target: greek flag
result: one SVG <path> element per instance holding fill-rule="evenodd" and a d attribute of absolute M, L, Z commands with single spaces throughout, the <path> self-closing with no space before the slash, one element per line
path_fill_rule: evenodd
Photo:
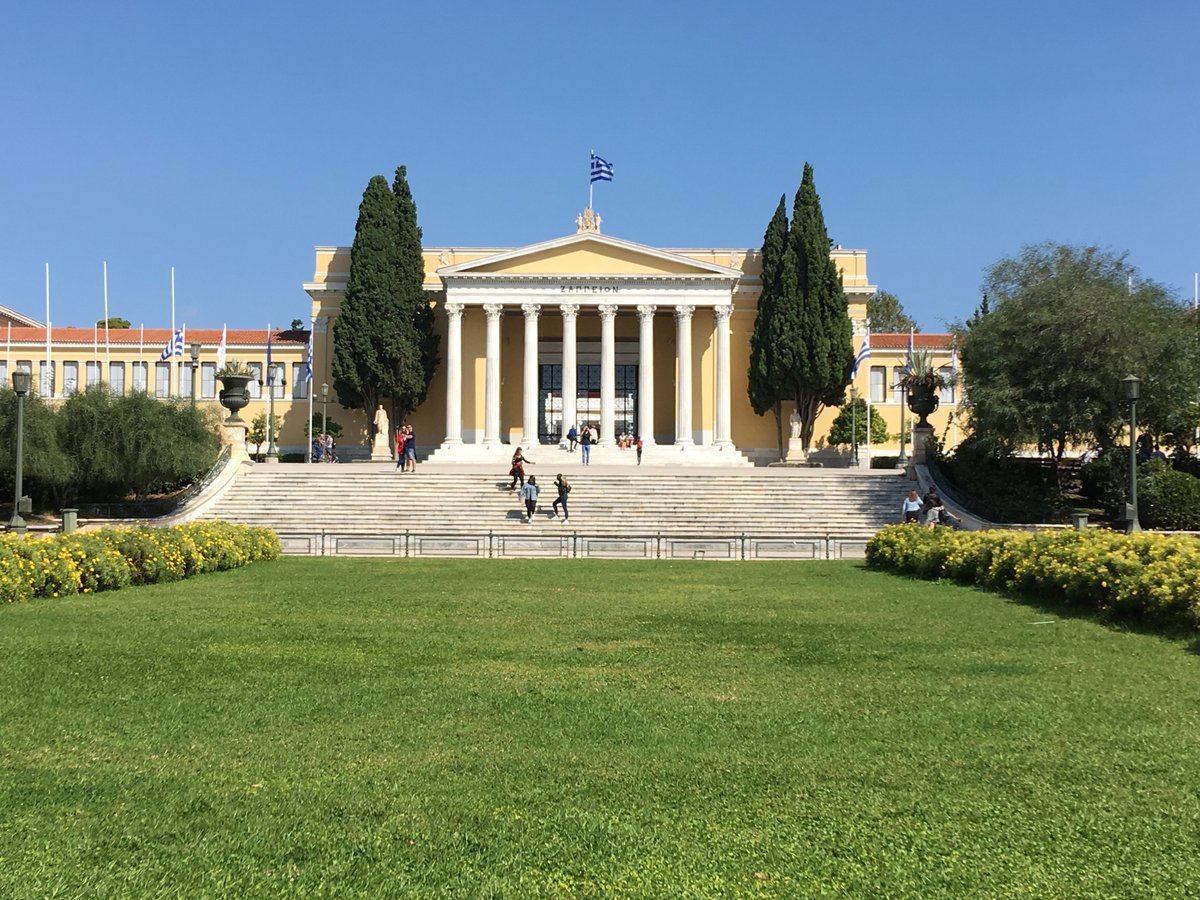
<path fill-rule="evenodd" d="M 613 181 L 613 165 L 593 152 L 591 155 L 591 173 L 590 178 L 591 184 L 600 181 Z"/>
<path fill-rule="evenodd" d="M 266 360 L 267 377 L 266 380 L 268 386 L 273 386 L 273 381 L 274 371 L 272 363 L 272 331 L 268 325 L 267 337 Z"/>
<path fill-rule="evenodd" d="M 955 343 L 952 347 L 952 352 L 949 367 L 952 373 L 957 373 L 958 365 L 957 345 Z"/>
<path fill-rule="evenodd" d="M 184 328 L 174 332 L 173 336 L 166 344 L 163 349 L 160 357 L 160 361 L 165 361 L 174 356 L 182 357 L 184 353 Z"/>
<path fill-rule="evenodd" d="M 312 337 L 310 334 L 310 340 L 308 345 L 306 365 L 305 380 L 306 384 L 311 384 L 313 372 L 313 345 Z"/>
<path fill-rule="evenodd" d="M 850 378 L 854 378 L 861 364 L 870 358 L 870 336 L 868 331 L 864 336 L 863 344 L 854 362 Z"/>
<path fill-rule="evenodd" d="M 913 367 L 913 331 L 910 329 L 908 340 L 905 368 L 905 372 L 911 372 Z"/>

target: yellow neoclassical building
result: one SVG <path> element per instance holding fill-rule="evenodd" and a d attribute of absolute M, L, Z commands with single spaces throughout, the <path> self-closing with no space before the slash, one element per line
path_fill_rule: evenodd
<path fill-rule="evenodd" d="M 623 432 L 642 436 L 648 458 L 659 462 L 765 464 L 779 458 L 774 416 L 755 416 L 746 397 L 749 351 L 760 287 L 758 250 L 656 248 L 604 234 L 590 209 L 578 218 L 575 232 L 523 248 L 425 248 L 425 283 L 441 338 L 441 360 L 426 403 L 411 416 L 421 450 L 439 461 L 495 459 L 506 448 L 561 444 L 570 425 L 595 427 L 601 449 L 616 444 Z M 350 266 L 349 247 L 317 246 L 314 276 L 304 287 L 312 299 L 315 383 L 331 384 L 332 329 L 343 299 Z M 875 455 L 899 452 L 902 408 L 895 384 L 907 354 L 909 335 L 874 335 L 871 359 L 859 368 L 853 387 L 882 414 L 894 439 L 873 448 Z M 867 278 L 866 251 L 835 247 L 832 252 L 848 297 L 856 353 L 866 332 L 866 300 L 876 289 Z M 957 443 L 955 389 L 950 388 L 930 421 L 945 442 Z M 828 448 L 825 442 L 837 410 L 826 410 L 816 426 L 815 458 L 833 464 L 848 462 L 849 450 Z M 950 366 L 950 336 L 918 334 L 915 346 L 931 351 L 938 365 Z M 352 430 L 365 442 L 366 419 L 355 412 Z"/>

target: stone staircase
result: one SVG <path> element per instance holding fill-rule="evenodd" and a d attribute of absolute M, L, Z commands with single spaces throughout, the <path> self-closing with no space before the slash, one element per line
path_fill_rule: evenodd
<path fill-rule="evenodd" d="M 268 526 L 281 533 L 288 553 L 377 552 L 387 555 L 417 555 L 409 550 L 415 534 L 429 556 L 435 538 L 447 555 L 493 555 L 498 542 L 508 555 L 533 555 L 512 548 L 545 548 L 547 555 L 580 555 L 577 541 L 599 542 L 613 551 L 623 542 L 630 555 L 662 556 L 662 541 L 692 546 L 722 545 L 728 549 L 716 555 L 746 558 L 746 541 L 807 541 L 812 548 L 797 555 L 830 556 L 830 539 L 860 548 L 881 526 L 897 521 L 901 499 L 911 485 L 899 471 L 800 468 L 709 469 L 657 466 L 582 465 L 543 453 L 543 461 L 528 468 L 542 487 L 538 514 L 530 524 L 501 466 L 419 464 L 417 474 L 401 474 L 390 464 L 258 465 L 239 477 L 233 486 L 198 517 Z M 569 523 L 555 519 L 551 510 L 556 472 L 565 473 L 572 485 Z"/>

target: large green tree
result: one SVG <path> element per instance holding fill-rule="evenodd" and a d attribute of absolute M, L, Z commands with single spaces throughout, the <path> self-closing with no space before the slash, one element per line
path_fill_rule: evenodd
<path fill-rule="evenodd" d="M 782 287 L 783 258 L 788 244 L 788 225 L 785 195 L 780 198 L 778 206 L 765 232 L 760 256 L 761 266 L 761 289 L 751 341 L 748 380 L 748 394 L 751 405 L 756 414 L 763 415 L 769 410 L 774 411 L 779 452 L 783 455 L 781 400 L 774 365 L 775 361 L 773 349 L 776 342 L 773 315 Z"/>
<path fill-rule="evenodd" d="M 901 333 L 916 332 L 920 330 L 915 321 L 906 313 L 900 300 L 897 296 L 887 291 L 880 290 L 867 299 L 867 316 L 872 332 L 879 333 Z"/>
<path fill-rule="evenodd" d="M 805 453 L 810 448 L 816 421 L 825 406 L 838 404 L 842 401 L 853 363 L 852 331 L 841 277 L 830 255 L 831 244 L 825 224 L 819 196 L 816 192 L 812 166 L 806 162 L 801 184 L 794 201 L 788 248 L 784 258 L 785 287 L 774 315 L 781 323 L 777 332 L 778 377 L 781 397 L 794 399 L 800 422 L 800 437 Z M 786 284 L 790 266 L 795 266 L 795 287 Z"/>
<path fill-rule="evenodd" d="M 400 166 L 391 187 L 382 175 L 369 180 L 360 206 L 345 296 L 338 318 L 334 321 L 333 378 L 339 401 L 346 409 L 362 408 L 369 423 L 378 404 L 390 406 L 391 421 L 398 423 L 425 400 L 438 360 L 439 341 L 433 327 L 433 314 L 423 288 L 424 268 L 416 208 L 406 177 L 406 167 Z"/>
<path fill-rule="evenodd" d="M 852 401 L 847 400 L 832 423 L 828 441 L 832 446 L 848 446 L 854 443 L 853 435 L 857 434 L 857 444 L 866 446 L 868 411 L 866 400 L 861 396 Z M 870 444 L 887 443 L 891 437 L 887 429 L 887 425 L 876 406 L 869 408 L 870 424 Z"/>
<path fill-rule="evenodd" d="M 1160 285 L 1142 277 L 1125 256 L 1098 248 L 1046 243 L 1024 247 L 1019 255 L 999 260 L 987 273 L 985 285 L 990 311 L 969 321 L 961 351 L 965 399 L 975 440 L 1000 457 L 1028 444 L 1059 459 L 1069 446 L 1111 447 L 1120 437 L 1130 409 L 1122 393 L 1121 380 L 1132 373 L 1142 380 L 1139 420 L 1153 432 L 1164 432 L 1194 419 L 1195 399 L 1200 391 L 1200 336 L 1195 319 Z"/>

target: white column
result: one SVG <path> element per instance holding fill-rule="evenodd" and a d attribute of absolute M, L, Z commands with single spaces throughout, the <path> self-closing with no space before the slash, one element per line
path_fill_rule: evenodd
<path fill-rule="evenodd" d="M 563 316 L 562 373 L 562 421 L 560 442 L 561 446 L 568 446 L 566 434 L 572 425 L 578 426 L 577 417 L 577 314 L 580 306 L 574 304 L 564 304 L 559 307 Z"/>
<path fill-rule="evenodd" d="M 602 305 L 598 307 L 601 318 L 601 382 L 599 446 L 610 447 L 615 445 L 614 415 L 615 411 L 615 317 L 618 307 L 614 305 Z"/>
<path fill-rule="evenodd" d="M 675 445 L 680 446 L 690 446 L 694 444 L 692 428 L 692 378 L 691 327 L 692 317 L 695 307 L 688 305 L 679 305 L 674 308 L 677 327 L 677 386 L 676 431 Z"/>
<path fill-rule="evenodd" d="M 541 307 L 537 304 L 523 304 L 521 308 L 524 314 L 524 360 L 522 421 L 523 425 L 523 435 L 522 446 L 527 447 L 539 445 L 538 410 L 537 406 L 538 394 L 538 318 Z"/>
<path fill-rule="evenodd" d="M 730 319 L 733 309 L 732 305 L 720 305 L 713 308 L 713 312 L 716 328 L 716 394 L 715 401 L 714 444 L 719 447 L 732 447 L 731 435 L 730 368 Z"/>
<path fill-rule="evenodd" d="M 461 395 L 462 375 L 461 341 L 464 304 L 448 302 L 444 306 L 447 317 L 446 374 L 446 435 L 442 446 L 462 445 Z"/>
<path fill-rule="evenodd" d="M 485 389 L 485 417 L 483 446 L 491 448 L 500 444 L 500 325 L 503 308 L 502 304 L 487 304 L 483 307 L 487 320 L 486 342 Z"/>
<path fill-rule="evenodd" d="M 637 428 L 638 434 L 646 445 L 654 444 L 654 393 L 653 319 L 656 309 L 655 305 L 638 305 L 637 310 L 640 324 L 639 337 L 639 384 L 638 403 L 639 411 Z"/>

